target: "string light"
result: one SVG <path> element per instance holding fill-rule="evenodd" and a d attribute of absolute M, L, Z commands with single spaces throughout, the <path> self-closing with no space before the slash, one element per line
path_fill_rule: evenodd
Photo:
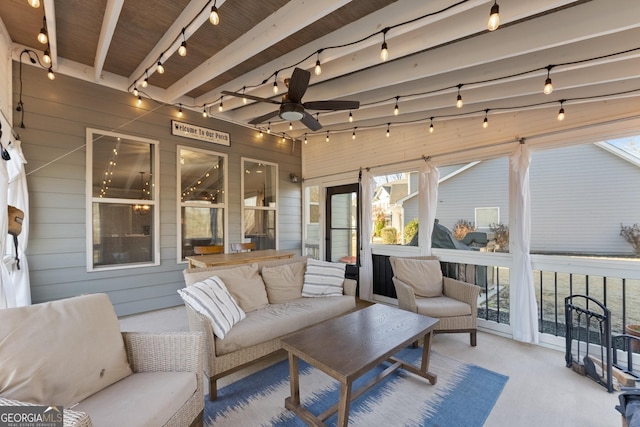
<path fill-rule="evenodd" d="M 306 132 L 304 135 L 304 144 L 307 144 L 308 143 L 307 134 Z"/>
<path fill-rule="evenodd" d="M 433 121 L 434 117 L 431 117 L 430 119 L 430 123 L 429 132 L 432 133 L 434 132 L 434 126 Z"/>
<path fill-rule="evenodd" d="M 145 78 L 141 84 L 142 87 L 145 88 L 148 86 L 148 69 L 146 69 L 145 72 Z"/>
<path fill-rule="evenodd" d="M 248 101 L 247 102 L 247 98 L 243 96 L 242 100 L 244 105 L 246 105 Z M 244 86 L 243 89 L 242 93 L 243 95 L 245 94 L 246 86 Z"/>
<path fill-rule="evenodd" d="M 220 103 L 219 101 L 218 111 L 221 112 L 223 111 L 223 97 L 220 97 Z"/>
<path fill-rule="evenodd" d="M 46 64 L 51 64 L 52 60 L 51 61 L 50 51 L 49 47 L 47 47 L 43 55 L 43 62 Z"/>
<path fill-rule="evenodd" d="M 329 132 L 327 129 L 326 135 L 325 142 L 329 142 L 330 138 L 329 140 Z"/>
<path fill-rule="evenodd" d="M 560 103 L 560 107 L 557 118 L 558 121 L 563 121 L 565 118 L 565 111 L 563 107 L 563 103 L 567 100 L 561 100 Z"/>
<path fill-rule="evenodd" d="M 183 117 L 183 113 L 182 108 L 180 103 L 178 113 L 178 117 Z"/>
<path fill-rule="evenodd" d="M 352 123 L 354 119 L 353 116 L 351 109 L 349 112 L 349 117 L 348 119 L 350 123 Z"/>
<path fill-rule="evenodd" d="M 285 139 L 284 133 L 281 140 L 282 143 L 285 143 L 286 141 L 286 137 Z"/>
<path fill-rule="evenodd" d="M 47 29 L 46 18 L 47 17 L 43 16 L 43 26 L 40 31 L 40 32 L 37 37 L 37 40 L 42 44 L 47 44 L 48 42 L 48 34 Z"/>
<path fill-rule="evenodd" d="M 356 131 L 357 127 L 354 127 L 352 135 L 352 139 L 355 140 L 356 138 Z"/>
<path fill-rule="evenodd" d="M 293 130 L 293 127 L 291 122 L 289 122 L 289 129 L 290 131 Z"/>
<path fill-rule="evenodd" d="M 387 61 L 389 56 L 387 43 L 386 42 L 386 34 L 389 29 L 389 27 L 387 27 L 382 30 L 383 36 L 383 42 L 381 48 L 380 55 L 380 59 L 383 61 Z"/>
<path fill-rule="evenodd" d="M 277 71 L 274 76 L 273 90 L 274 94 L 277 94 L 279 90 L 278 88 L 277 79 L 277 73 L 278 75 Z"/>
<path fill-rule="evenodd" d="M 161 54 L 158 60 L 157 65 L 157 70 L 159 74 L 164 74 L 165 70 L 163 65 L 161 61 L 162 57 L 162 54 Z"/>
<path fill-rule="evenodd" d="M 39 8 L 40 6 L 40 0 L 28 0 L 28 4 L 32 7 L 35 8 Z"/>
<path fill-rule="evenodd" d="M 51 66 L 50 68 L 49 66 L 48 71 L 48 77 L 50 80 L 54 80 L 55 79 L 55 75 Z"/>
<path fill-rule="evenodd" d="M 394 115 L 396 115 L 396 117 L 399 113 L 399 108 L 398 104 L 399 96 L 396 96 L 396 101 L 394 109 Z"/>
<path fill-rule="evenodd" d="M 317 58 L 314 70 L 315 75 L 317 76 L 321 75 L 322 70 L 321 65 L 319 58 L 320 52 L 321 54 L 322 49 L 317 51 Z"/>
<path fill-rule="evenodd" d="M 463 102 L 462 97 L 460 92 L 461 88 L 464 85 L 460 84 L 456 87 L 458 87 L 458 91 L 456 103 L 456 107 L 458 108 L 462 108 L 463 106 Z"/>
<path fill-rule="evenodd" d="M 204 118 L 207 118 L 208 115 L 206 110 L 206 106 L 207 105 L 203 106 L 203 110 L 202 115 Z"/>
<path fill-rule="evenodd" d="M 386 137 L 389 138 L 390 136 L 390 123 L 387 124 Z"/>
<path fill-rule="evenodd" d="M 182 31 L 183 40 L 179 48 L 178 49 L 178 53 L 181 57 L 185 57 L 187 54 L 187 47 L 185 33 L 185 28 L 183 28 Z"/>
<path fill-rule="evenodd" d="M 139 94 L 139 92 L 136 86 L 134 85 L 133 93 L 135 97 L 136 95 L 136 98 Z"/>
<path fill-rule="evenodd" d="M 487 129 L 489 125 L 488 120 L 488 115 L 489 109 L 486 109 L 485 111 L 485 115 L 483 123 L 483 128 Z"/>
<path fill-rule="evenodd" d="M 487 27 L 489 31 L 494 31 L 498 28 L 500 24 L 499 9 L 499 5 L 497 4 L 497 0 L 495 0 L 490 10 L 490 16 L 488 22 Z"/>
<path fill-rule="evenodd" d="M 543 93 L 548 95 L 552 93 L 554 88 L 553 89 L 552 81 L 550 77 L 550 72 L 553 67 L 553 65 L 549 65 L 547 68 L 548 73 L 547 76 L 543 90 Z"/>
<path fill-rule="evenodd" d="M 264 134 L 263 133 L 262 129 L 260 129 L 259 132 L 259 137 L 262 138 Z"/>
<path fill-rule="evenodd" d="M 267 133 L 268 134 L 270 134 L 271 133 L 270 122 L 268 122 Z"/>
<path fill-rule="evenodd" d="M 210 15 L 209 16 L 209 20 L 212 25 L 218 25 L 220 21 L 220 19 L 216 5 L 215 6 L 216 2 L 214 2 L 214 4 L 211 9 Z"/>
<path fill-rule="evenodd" d="M 142 100 L 141 96 L 138 96 L 138 98 L 137 102 L 138 106 L 142 105 Z"/>

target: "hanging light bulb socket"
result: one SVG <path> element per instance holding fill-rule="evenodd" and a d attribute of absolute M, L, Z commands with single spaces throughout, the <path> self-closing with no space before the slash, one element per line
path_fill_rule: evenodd
<path fill-rule="evenodd" d="M 484 129 L 488 128 L 489 124 L 488 119 L 488 115 L 489 109 L 486 109 L 485 111 L 485 115 L 484 120 L 482 125 Z"/>
<path fill-rule="evenodd" d="M 219 112 L 222 112 L 224 108 L 223 105 L 223 97 L 220 97 L 220 99 L 218 109 Z"/>
<path fill-rule="evenodd" d="M 547 95 L 552 93 L 554 89 L 553 86 L 552 81 L 550 77 L 550 72 L 553 67 L 553 65 L 549 65 L 547 68 L 547 77 L 544 84 L 543 93 Z"/>
<path fill-rule="evenodd" d="M 50 51 L 49 47 L 47 47 L 43 55 L 43 62 L 46 64 L 51 64 L 52 60 L 51 58 Z"/>
<path fill-rule="evenodd" d="M 42 44 L 47 44 L 49 40 L 48 39 L 48 33 L 47 29 L 46 16 L 43 16 L 43 25 L 37 37 L 37 40 Z"/>
<path fill-rule="evenodd" d="M 390 136 L 390 123 L 387 124 L 386 137 L 389 138 Z"/>
<path fill-rule="evenodd" d="M 351 109 L 349 112 L 349 117 L 348 119 L 350 123 L 352 123 L 354 119 L 353 116 Z"/>
<path fill-rule="evenodd" d="M 499 28 L 500 22 L 499 9 L 499 5 L 497 4 L 497 0 L 495 0 L 490 10 L 490 16 L 488 22 L 487 27 L 489 31 L 494 31 Z"/>
<path fill-rule="evenodd" d="M 458 108 L 462 108 L 464 104 L 462 98 L 460 91 L 463 85 L 461 84 L 460 84 L 457 86 L 458 90 L 456 103 L 456 107 Z"/>
<path fill-rule="evenodd" d="M 307 144 L 308 143 L 307 134 L 306 132 L 304 135 L 304 144 Z"/>
<path fill-rule="evenodd" d="M 142 82 L 141 85 L 144 89 L 145 88 L 148 86 L 148 69 L 146 69 L 145 72 L 145 78 Z"/>
<path fill-rule="evenodd" d="M 559 121 L 563 121 L 565 118 L 565 111 L 563 107 L 563 103 L 567 100 L 561 100 L 560 103 L 560 108 L 557 116 L 557 120 Z"/>
<path fill-rule="evenodd" d="M 206 108 L 206 105 L 204 105 L 203 108 L 202 116 L 205 118 L 209 117 L 208 116 Z"/>
<path fill-rule="evenodd" d="M 178 115 L 178 117 L 183 117 L 183 111 L 181 105 L 182 104 L 179 104 Z"/>
<path fill-rule="evenodd" d="M 35 8 L 39 8 L 41 4 L 40 1 L 41 0 L 28 0 L 28 4 L 32 7 Z"/>
<path fill-rule="evenodd" d="M 434 126 L 433 121 L 434 117 L 431 117 L 430 120 L 429 132 L 432 133 L 434 132 Z"/>
<path fill-rule="evenodd" d="M 394 115 L 396 115 L 396 117 L 399 113 L 399 109 L 398 102 L 400 97 L 398 96 L 396 96 L 396 100 L 394 110 Z"/>
<path fill-rule="evenodd" d="M 220 21 L 220 16 L 219 18 L 218 10 L 216 6 L 216 2 L 214 2 L 214 4 L 211 9 L 209 17 L 209 20 L 211 24 L 216 26 L 219 25 Z"/>
<path fill-rule="evenodd" d="M 352 139 L 355 140 L 356 138 L 356 131 L 357 127 L 354 127 L 352 135 Z"/>
<path fill-rule="evenodd" d="M 389 57 L 388 47 L 386 41 L 386 34 L 389 30 L 390 28 L 389 27 L 385 27 L 382 31 L 383 35 L 383 42 L 381 48 L 380 55 L 380 59 L 383 61 L 387 61 Z"/>
<path fill-rule="evenodd" d="M 278 90 L 277 77 L 278 72 L 275 72 L 274 77 L 273 88 L 273 92 L 274 94 L 278 94 L 279 88 Z"/>
<path fill-rule="evenodd" d="M 317 51 L 317 59 L 315 65 L 314 72 L 316 76 L 317 76 L 321 75 L 322 71 L 321 65 L 319 57 L 320 53 L 324 50 L 322 49 L 321 49 Z"/>
<path fill-rule="evenodd" d="M 179 48 L 178 49 L 178 53 L 181 57 L 185 57 L 187 54 L 187 46 L 185 34 L 185 28 L 183 28 L 182 31 L 183 40 Z"/>
<path fill-rule="evenodd" d="M 164 74 L 165 70 L 163 65 L 162 62 L 162 54 L 161 54 L 158 60 L 157 65 L 157 72 L 160 74 Z"/>
<path fill-rule="evenodd" d="M 55 73 L 53 71 L 52 67 L 50 67 L 48 68 L 48 72 L 47 74 L 49 79 L 51 80 L 55 80 Z"/>
<path fill-rule="evenodd" d="M 245 92 L 246 88 L 246 86 L 243 86 L 243 88 L 242 92 L 243 96 L 242 100 L 244 105 L 246 105 L 248 101 L 246 97 L 244 97 Z"/>
<path fill-rule="evenodd" d="M 326 135 L 325 142 L 329 142 L 330 138 L 329 137 L 329 132 L 327 129 Z"/>

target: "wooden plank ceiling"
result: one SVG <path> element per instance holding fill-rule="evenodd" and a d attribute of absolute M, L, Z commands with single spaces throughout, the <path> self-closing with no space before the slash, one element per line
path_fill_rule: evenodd
<path fill-rule="evenodd" d="M 245 105 L 240 97 L 222 97 L 222 91 L 241 91 L 278 102 L 285 89 L 284 81 L 296 66 L 311 71 L 310 83 L 302 101 L 345 99 L 361 102 L 351 124 L 345 111 L 307 111 L 324 126 L 318 133 L 352 127 L 365 128 L 397 123 L 451 120 L 462 115 L 485 116 L 547 107 L 554 117 L 561 104 L 586 103 L 625 97 L 637 97 L 640 92 L 640 19 L 640 3 L 636 0 L 499 0 L 501 26 L 494 32 L 487 31 L 487 22 L 494 0 L 320 0 L 142 0 L 43 0 L 38 8 L 31 7 L 26 0 L 1 0 L 0 17 L 13 44 L 13 58 L 18 61 L 24 48 L 42 55 L 47 46 L 35 40 L 46 16 L 55 73 L 82 76 L 97 83 L 130 92 L 136 87 L 148 98 L 200 112 L 206 108 L 212 116 L 244 124 L 279 107 L 271 103 L 250 101 Z M 297 120 L 289 130 L 289 122 L 275 115 L 269 125 L 272 130 L 298 138 L 311 131 Z M 215 3 L 221 20 L 217 27 L 208 22 L 209 13 Z M 381 62 L 379 55 L 384 36 L 389 48 L 389 60 Z M 543 94 L 542 87 L 549 73 L 555 89 L 552 94 Z M 185 57 L 178 56 L 177 49 L 186 40 L 188 52 Z M 458 91 L 464 98 L 463 108 L 454 107 Z M 276 71 L 280 93 L 274 96 L 272 89 Z M 322 74 L 313 74 L 316 59 L 322 62 Z M 159 59 L 167 71 L 163 74 L 156 72 Z M 143 90 L 141 84 L 146 76 L 150 85 Z M 225 107 L 218 111 L 221 98 Z"/>

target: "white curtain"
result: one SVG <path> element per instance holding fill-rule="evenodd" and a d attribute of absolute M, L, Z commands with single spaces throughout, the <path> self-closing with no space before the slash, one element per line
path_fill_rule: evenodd
<path fill-rule="evenodd" d="M 7 167 L 9 179 L 8 196 L 8 204 L 16 207 L 20 209 L 24 212 L 24 218 L 22 226 L 22 230 L 18 238 L 18 255 L 20 270 L 16 264 L 10 267 L 10 271 L 16 302 L 16 306 L 22 306 L 31 305 L 30 283 L 27 259 L 25 254 L 27 246 L 29 231 L 29 200 L 25 168 L 26 161 L 22 151 L 20 141 L 16 140 L 9 145 L 8 150 L 11 158 L 7 163 Z M 16 252 L 12 236 L 8 240 L 8 244 L 11 250 L 7 250 L 7 254 Z"/>
<path fill-rule="evenodd" d="M 418 217 L 419 226 L 418 230 L 419 234 L 419 246 L 421 255 L 431 255 L 432 241 L 432 236 L 436 214 L 438 195 L 439 170 L 433 166 L 430 160 L 426 160 L 419 172 L 419 199 L 418 203 L 419 219 Z"/>
<path fill-rule="evenodd" d="M 4 213 L 0 215 L 0 258 L 3 262 L 0 262 L 0 309 L 4 308 L 15 307 L 16 303 L 10 276 L 6 264 L 5 266 L 6 245 L 8 238 L 8 226 L 7 203 L 8 183 L 7 162 L 0 159 L 0 207 L 4 209 Z"/>
<path fill-rule="evenodd" d="M 359 298 L 366 300 L 373 300 L 373 268 L 371 244 L 372 228 L 372 200 L 375 189 L 375 181 L 373 176 L 369 170 L 362 170 L 360 182 L 361 190 L 361 241 L 360 258 L 359 281 Z"/>
<path fill-rule="evenodd" d="M 538 313 L 531 265 L 530 250 L 530 199 L 529 176 L 530 154 L 525 144 L 520 144 L 510 158 L 510 249 L 513 261 L 510 277 L 510 287 L 511 323 L 513 330 L 513 338 L 519 341 L 530 343 L 538 343 Z"/>

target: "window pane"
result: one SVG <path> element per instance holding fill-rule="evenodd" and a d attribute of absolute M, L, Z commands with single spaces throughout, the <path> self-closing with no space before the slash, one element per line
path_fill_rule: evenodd
<path fill-rule="evenodd" d="M 493 226 L 500 222 L 499 213 L 499 208 L 495 207 L 489 207 L 485 208 L 476 208 L 475 212 L 476 222 L 476 228 L 488 229 Z"/>
<path fill-rule="evenodd" d="M 316 259 L 319 259 L 319 243 L 320 237 L 319 222 L 320 218 L 319 199 L 319 186 L 311 186 L 305 188 L 305 197 L 306 205 L 304 222 L 305 220 L 305 231 L 304 254 Z"/>
<path fill-rule="evenodd" d="M 244 237 L 250 239 L 255 245 L 257 250 L 272 249 L 276 249 L 275 240 L 276 231 L 275 220 L 276 211 L 270 210 L 244 209 Z"/>
<path fill-rule="evenodd" d="M 224 185 L 224 157 L 211 153 L 181 149 L 180 151 L 181 197 L 183 202 L 197 201 L 214 204 L 218 204 L 223 203 Z"/>
<path fill-rule="evenodd" d="M 392 174 L 375 177 L 376 187 L 372 201 L 372 227 L 373 233 L 372 242 L 376 244 L 409 244 L 410 237 L 405 239 L 404 229 L 408 227 L 413 229 L 415 221 L 418 217 L 418 172 L 401 172 Z"/>
<path fill-rule="evenodd" d="M 220 245 L 224 245 L 224 226 L 223 219 L 224 209 L 220 208 L 201 207 L 182 207 L 181 211 L 182 221 L 182 258 L 193 255 L 193 247 L 197 246 Z"/>
<path fill-rule="evenodd" d="M 259 162 L 247 161 L 246 159 L 244 162 L 245 173 L 244 180 L 244 206 L 271 207 L 276 208 L 276 166 Z"/>
<path fill-rule="evenodd" d="M 93 144 L 93 162 L 92 191 L 93 197 L 125 199 L 141 199 L 154 200 L 154 193 L 151 181 L 153 172 L 152 161 L 152 145 L 119 137 L 103 135 L 97 135 Z"/>
<path fill-rule="evenodd" d="M 134 205 L 126 204 L 93 203 L 93 266 L 116 265 L 149 262 L 153 261 L 153 238 L 150 232 L 153 230 L 154 206 L 150 206 L 143 214 L 136 213 L 133 209 Z"/>
<path fill-rule="evenodd" d="M 331 261 L 333 262 L 356 263 L 357 245 L 357 230 L 350 229 L 344 230 L 335 230 L 331 230 Z"/>

